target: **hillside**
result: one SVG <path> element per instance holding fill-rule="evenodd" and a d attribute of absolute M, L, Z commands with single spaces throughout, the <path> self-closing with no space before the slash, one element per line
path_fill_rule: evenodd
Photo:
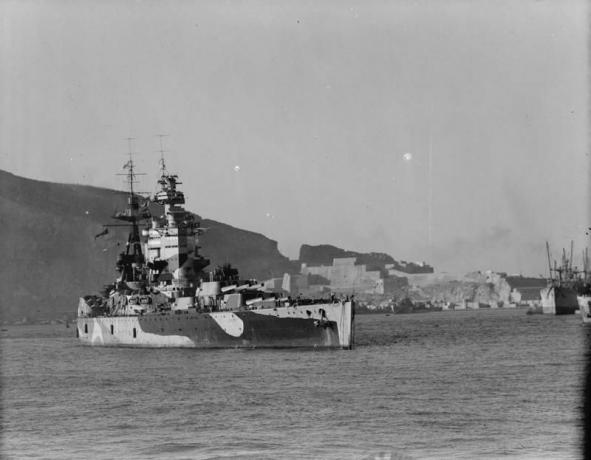
<path fill-rule="evenodd" d="M 5 257 L 0 272 L 0 320 L 10 322 L 26 318 L 30 320 L 58 318 L 75 314 L 78 297 L 83 294 L 97 291 L 104 284 L 112 281 L 115 275 L 114 265 L 117 254 L 126 238 L 125 229 L 114 229 L 106 236 L 95 239 L 95 235 L 102 230 L 102 224 L 112 222 L 110 217 L 114 212 L 125 208 L 126 196 L 124 192 L 79 185 L 58 184 L 27 179 L 0 170 L 0 225 L 2 229 L 0 252 Z M 295 271 L 297 267 L 278 251 L 277 243 L 260 234 L 240 229 L 208 219 L 202 219 L 202 226 L 210 228 L 201 238 L 202 253 L 211 260 L 211 266 L 230 262 L 238 268 L 243 277 L 268 278 L 281 275 L 287 271 Z"/>
<path fill-rule="evenodd" d="M 395 262 L 393 258 L 387 254 L 383 253 L 362 253 L 346 250 L 327 244 L 314 246 L 305 244 L 300 247 L 299 262 L 311 265 L 332 265 L 334 258 L 347 258 L 356 257 L 356 263 L 368 265 L 368 269 L 373 269 L 374 266 L 378 267 L 382 267 L 386 264 L 391 264 Z"/>
<path fill-rule="evenodd" d="M 379 252 L 361 253 L 342 249 L 328 244 L 312 246 L 304 244 L 300 249 L 299 262 L 307 264 L 311 266 L 324 265 L 332 265 L 334 258 L 356 258 L 356 264 L 368 266 L 368 270 L 382 270 L 387 263 L 392 268 L 403 273 L 413 274 L 424 273 L 434 273 L 434 268 L 427 264 L 420 264 L 412 262 L 398 261 L 388 254 Z"/>

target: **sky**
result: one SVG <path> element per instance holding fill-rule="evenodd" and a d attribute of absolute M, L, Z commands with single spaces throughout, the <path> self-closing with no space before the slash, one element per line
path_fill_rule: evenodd
<path fill-rule="evenodd" d="M 579 267 L 589 219 L 588 5 L 583 1 L 410 1 L 269 1 L 58 1 L 2 0 L 0 10 L 0 169 L 29 178 L 124 189 L 121 173 L 129 151 L 127 138 L 131 137 L 137 169 L 145 174 L 137 188 L 154 193 L 162 133 L 167 168 L 181 176 L 189 210 L 202 216 L 261 233 L 277 241 L 282 254 L 296 260 L 301 244 L 332 244 L 349 250 L 387 252 L 397 259 L 429 262 L 439 271 L 460 272 L 489 269 L 529 275 L 548 274 L 545 242 L 549 241 L 554 259 L 573 239 Z"/>

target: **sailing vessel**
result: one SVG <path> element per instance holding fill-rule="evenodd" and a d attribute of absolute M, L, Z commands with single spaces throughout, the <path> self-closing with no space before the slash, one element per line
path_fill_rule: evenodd
<path fill-rule="evenodd" d="M 354 337 L 354 303 L 352 299 L 308 300 L 294 300 L 281 293 L 268 292 L 263 282 L 240 279 L 238 271 L 229 264 L 206 271 L 210 261 L 199 253 L 198 237 L 203 230 L 192 214 L 184 209 L 185 199 L 177 175 L 168 174 L 162 157 L 158 192 L 146 202 L 134 191 L 135 173 L 132 158 L 125 166 L 129 186 L 128 209 L 113 216 L 130 229 L 125 249 L 116 262 L 118 278 L 99 295 L 88 295 L 80 298 L 78 308 L 77 335 L 82 343 L 95 346 L 221 348 L 302 347 L 352 348 Z"/>
<path fill-rule="evenodd" d="M 554 267 L 552 267 L 550 260 L 550 251 L 549 244 L 546 242 L 550 275 L 548 286 L 542 289 L 540 292 L 542 308 L 544 314 L 552 314 L 557 315 L 574 314 L 579 308 L 575 286 L 577 279 L 577 270 L 572 268 L 572 252 L 573 244 L 571 241 L 571 256 L 568 258 L 564 249 L 560 266 L 554 260 Z"/>

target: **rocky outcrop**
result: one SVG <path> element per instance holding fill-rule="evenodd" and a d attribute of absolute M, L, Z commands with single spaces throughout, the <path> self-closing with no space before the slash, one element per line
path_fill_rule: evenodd
<path fill-rule="evenodd" d="M 398 261 L 388 254 L 375 252 L 363 253 L 346 250 L 328 244 L 315 246 L 303 244 L 300 249 L 299 262 L 312 266 L 325 265 L 332 265 L 333 259 L 342 258 L 356 258 L 355 264 L 360 265 L 366 265 L 368 270 L 380 270 L 386 272 L 390 270 L 400 271 L 402 275 L 406 274 L 433 273 L 435 269 L 427 264 L 403 261 Z"/>
<path fill-rule="evenodd" d="M 396 262 L 390 255 L 383 253 L 369 252 L 371 253 L 362 253 L 346 250 L 330 245 L 316 245 L 314 246 L 305 244 L 300 247 L 299 262 L 311 265 L 332 265 L 334 258 L 346 258 L 355 257 L 357 265 L 367 265 L 367 270 L 374 270 L 381 267 L 383 269 L 384 265 Z"/>
<path fill-rule="evenodd" d="M 481 283 L 470 281 L 456 281 L 443 284 L 435 284 L 411 290 L 409 293 L 412 299 L 420 301 L 445 302 L 460 304 L 465 301 L 468 302 L 475 302 L 484 304 L 499 303 L 502 299 L 492 283 Z"/>
<path fill-rule="evenodd" d="M 525 298 L 523 293 L 529 290 L 538 293 L 540 289 L 546 285 L 546 279 L 517 276 L 508 276 L 504 273 L 498 273 L 490 271 L 482 272 L 478 271 L 459 276 L 442 274 L 409 276 L 409 287 L 407 291 L 399 293 L 399 297 L 407 294 L 412 300 L 422 302 L 426 301 L 459 304 L 466 302 L 488 305 L 504 305 L 516 302 L 517 297 Z M 516 297 L 516 293 L 523 294 Z"/>

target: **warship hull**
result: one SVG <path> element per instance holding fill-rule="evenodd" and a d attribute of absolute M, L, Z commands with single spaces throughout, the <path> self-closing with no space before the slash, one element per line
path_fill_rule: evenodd
<path fill-rule="evenodd" d="M 77 335 L 83 344 L 94 346 L 154 348 L 317 348 L 339 348 L 350 349 L 353 345 L 353 302 L 332 303 L 232 311 L 202 312 L 188 310 L 174 312 L 145 314 L 138 316 L 113 316 L 79 317 L 77 321 Z"/>
<path fill-rule="evenodd" d="M 580 314 L 581 312 L 582 319 L 584 323 L 591 323 L 591 295 L 578 295 L 577 298 Z"/>
<path fill-rule="evenodd" d="M 540 291 L 543 314 L 549 314 L 560 315 L 573 314 L 580 308 L 577 299 L 577 295 L 574 289 L 564 286 L 552 286 L 543 289 Z"/>

